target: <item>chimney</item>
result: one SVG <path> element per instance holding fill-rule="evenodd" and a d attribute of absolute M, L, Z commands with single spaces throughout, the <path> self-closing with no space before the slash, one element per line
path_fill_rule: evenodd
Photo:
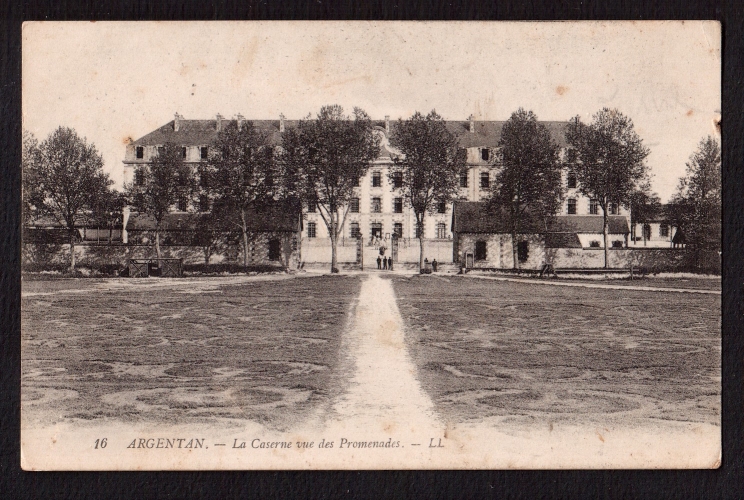
<path fill-rule="evenodd" d="M 219 133 L 221 130 L 223 116 L 218 113 L 216 116 L 216 129 Z"/>
<path fill-rule="evenodd" d="M 389 134 L 390 130 L 390 119 L 389 115 L 385 115 L 385 130 L 386 134 Z"/>
<path fill-rule="evenodd" d="M 174 131 L 178 132 L 180 128 L 181 124 L 181 121 L 184 117 L 177 112 L 176 112 L 174 116 Z"/>
<path fill-rule="evenodd" d="M 472 114 L 468 117 L 469 123 L 469 132 L 474 134 L 475 130 L 474 115 Z"/>
<path fill-rule="evenodd" d="M 244 118 L 242 114 L 237 114 L 236 117 L 238 129 L 241 130 L 244 122 Z"/>
<path fill-rule="evenodd" d="M 279 124 L 279 132 L 282 133 L 285 131 L 285 116 L 282 114 L 280 114 L 279 119 L 280 117 Z"/>

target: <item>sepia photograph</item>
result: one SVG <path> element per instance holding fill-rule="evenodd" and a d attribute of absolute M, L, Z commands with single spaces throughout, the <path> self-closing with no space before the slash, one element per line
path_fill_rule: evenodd
<path fill-rule="evenodd" d="M 445 22 L 53 22 L 24 22 L 22 35 L 21 464 L 24 470 L 585 469 L 711 469 L 721 464 L 721 24 L 713 21 Z"/>

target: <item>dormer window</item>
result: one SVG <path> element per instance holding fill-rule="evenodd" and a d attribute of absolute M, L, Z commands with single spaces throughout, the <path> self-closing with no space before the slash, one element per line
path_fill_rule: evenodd
<path fill-rule="evenodd" d="M 577 178 L 575 172 L 571 170 L 571 171 L 568 172 L 567 177 L 567 188 L 572 189 L 577 187 Z"/>
<path fill-rule="evenodd" d="M 490 150 L 487 148 L 481 148 L 481 159 L 484 161 L 489 161 L 490 157 Z"/>
<path fill-rule="evenodd" d="M 142 146 L 137 146 L 136 149 L 136 158 L 139 159 L 143 159 L 144 157 L 144 147 Z"/>
<path fill-rule="evenodd" d="M 381 173 L 378 171 L 374 171 L 372 177 L 372 187 L 381 187 Z"/>

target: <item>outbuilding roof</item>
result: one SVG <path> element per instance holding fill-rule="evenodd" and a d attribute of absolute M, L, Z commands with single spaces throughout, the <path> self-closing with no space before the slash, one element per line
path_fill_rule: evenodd
<path fill-rule="evenodd" d="M 294 232 L 301 228 L 301 208 L 298 202 L 292 200 L 285 202 L 278 202 L 259 211 L 253 210 L 248 211 L 246 217 L 249 230 L 259 232 Z M 198 227 L 201 218 L 207 216 L 202 213 L 193 213 L 178 212 L 167 214 L 161 224 L 161 229 L 165 231 L 194 230 Z M 155 219 L 150 215 L 133 212 L 130 216 L 126 226 L 127 231 L 138 231 L 155 230 Z"/>
<path fill-rule="evenodd" d="M 510 229 L 505 222 L 505 217 L 500 217 L 498 213 L 491 209 L 486 202 L 455 201 L 453 210 L 452 229 L 456 233 L 479 233 L 500 234 L 509 233 Z M 548 227 L 525 227 L 522 233 L 560 233 L 585 234 L 599 234 L 603 232 L 603 217 L 590 215 L 557 215 L 548 221 Z M 609 234 L 625 234 L 629 233 L 627 218 L 620 215 L 618 216 L 609 216 Z"/>

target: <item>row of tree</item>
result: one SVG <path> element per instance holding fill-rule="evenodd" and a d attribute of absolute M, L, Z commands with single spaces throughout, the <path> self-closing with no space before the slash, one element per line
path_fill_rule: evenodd
<path fill-rule="evenodd" d="M 350 116 L 338 105 L 322 107 L 315 120 L 309 116 L 282 133 L 281 146 L 272 144 L 268 135 L 250 122 L 226 124 L 210 147 L 208 158 L 195 171 L 183 160 L 181 144 L 164 144 L 149 164 L 137 167 L 133 182 L 120 194 L 111 189 L 112 182 L 102 170 L 103 162 L 95 147 L 70 129 L 61 127 L 40 144 L 29 134 L 24 134 L 23 166 L 24 218 L 48 215 L 70 231 L 71 265 L 74 269 L 74 243 L 78 227 L 85 221 L 100 220 L 109 225 L 126 203 L 155 221 L 155 249 L 160 258 L 160 233 L 166 215 L 176 203 L 210 209 L 199 230 L 207 240 L 225 230 L 240 230 L 246 266 L 250 233 L 249 214 L 258 212 L 280 199 L 294 198 L 317 207 L 330 235 L 332 252 L 331 272 L 337 272 L 337 242 L 344 227 L 355 188 L 379 154 L 380 140 L 368 115 L 356 107 Z M 658 215 L 658 197 L 650 191 L 649 171 L 645 161 L 649 151 L 634 130 L 632 121 L 616 110 L 602 109 L 586 124 L 577 116 L 567 126 L 565 154 L 533 112 L 518 109 L 503 126 L 495 163 L 498 167 L 489 205 L 494 215 L 502 218 L 512 234 L 515 267 L 519 235 L 543 230 L 558 211 L 564 197 L 562 174 L 568 168 L 575 177 L 578 191 L 597 202 L 604 214 L 605 266 L 607 262 L 609 208 L 613 205 L 631 207 L 632 222 L 643 222 Z M 466 167 L 466 154 L 440 115 L 433 111 L 427 115 L 416 113 L 407 120 L 400 119 L 392 131 L 390 143 L 397 151 L 389 173 L 391 184 L 402 185 L 401 192 L 422 231 L 426 214 L 434 211 L 439 203 L 449 203 L 458 197 L 460 175 Z M 720 147 L 711 137 L 701 142 L 699 150 L 693 154 L 671 205 L 670 221 L 686 233 L 690 247 L 698 251 L 720 248 Z M 420 237 L 420 267 L 423 263 L 424 240 Z"/>

